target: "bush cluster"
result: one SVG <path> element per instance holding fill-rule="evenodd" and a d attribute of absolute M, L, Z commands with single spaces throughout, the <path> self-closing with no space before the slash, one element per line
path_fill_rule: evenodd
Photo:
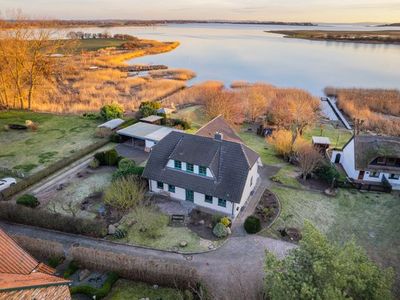
<path fill-rule="evenodd" d="M 247 233 L 252 234 L 254 234 L 260 231 L 261 229 L 261 223 L 259 218 L 255 216 L 251 216 L 247 217 L 244 223 L 244 227 Z"/>
<path fill-rule="evenodd" d="M 91 298 L 95 296 L 95 299 L 101 299 L 107 296 L 111 290 L 112 287 L 119 277 L 118 274 L 117 274 L 113 272 L 109 272 L 106 280 L 101 288 L 96 288 L 89 285 L 85 285 L 75 286 L 71 287 L 70 290 L 71 294 L 84 294 L 90 297 Z"/>
<path fill-rule="evenodd" d="M 148 117 L 148 116 L 157 114 L 157 110 L 161 108 L 161 104 L 159 102 L 155 101 L 145 101 L 140 104 L 139 111 L 141 117 Z"/>
<path fill-rule="evenodd" d="M 115 149 L 111 149 L 106 151 L 101 152 L 97 152 L 94 156 L 94 158 L 98 160 L 100 165 L 112 166 L 116 166 L 121 158 L 119 156 L 116 150 Z"/>
<path fill-rule="evenodd" d="M 326 163 L 322 164 L 314 171 L 315 175 L 324 181 L 330 184 L 335 178 L 336 180 L 340 178 L 340 174 L 336 169 L 336 168 L 329 163 Z"/>
<path fill-rule="evenodd" d="M 84 156 L 90 153 L 103 146 L 109 142 L 108 140 L 104 139 L 87 147 L 75 152 L 70 156 L 62 159 L 52 164 L 46 168 L 18 182 L 11 187 L 1 192 L 0 193 L 0 200 L 4 200 L 9 198 L 17 193 L 38 182 L 44 178 L 65 167 L 69 165 Z"/>
<path fill-rule="evenodd" d="M 63 278 L 68 278 L 76 272 L 79 268 L 78 264 L 74 261 L 71 261 L 68 266 L 66 270 L 65 269 L 63 276 L 65 277 Z"/>
<path fill-rule="evenodd" d="M 123 210 L 131 208 L 138 205 L 142 201 L 144 197 L 145 192 L 145 188 L 143 183 L 140 179 L 135 176 L 129 176 L 125 177 L 122 177 L 112 182 L 110 186 L 106 189 L 104 197 L 104 202 L 109 205 L 118 209 L 122 209 Z"/>
<path fill-rule="evenodd" d="M 18 198 L 16 202 L 17 204 L 22 205 L 33 208 L 37 207 L 40 203 L 36 197 L 30 194 L 25 194 L 19 197 Z"/>
<path fill-rule="evenodd" d="M 219 214 L 214 214 L 213 216 L 212 214 L 212 218 L 211 222 L 213 227 L 215 227 L 215 225 L 219 223 L 223 217 L 223 215 Z"/>
<path fill-rule="evenodd" d="M 100 110 L 100 116 L 105 120 L 109 120 L 117 118 L 122 118 L 123 116 L 124 111 L 122 106 L 116 103 L 111 103 L 113 104 L 108 104 L 103 106 Z"/>
<path fill-rule="evenodd" d="M 94 220 L 79 218 L 57 214 L 45 210 L 39 209 L 37 210 L 19 205 L 9 202 L 0 202 L 0 219 L 6 221 L 41 227 L 70 233 L 87 235 L 95 237 L 104 237 L 107 233 L 107 226 L 105 222 L 98 220 Z"/>
<path fill-rule="evenodd" d="M 228 235 L 228 231 L 226 226 L 223 223 L 219 222 L 221 223 L 217 223 L 213 229 L 213 233 L 216 237 L 221 238 L 223 238 L 227 236 Z"/>

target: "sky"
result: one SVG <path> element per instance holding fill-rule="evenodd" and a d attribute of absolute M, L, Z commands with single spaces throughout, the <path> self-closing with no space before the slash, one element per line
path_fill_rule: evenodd
<path fill-rule="evenodd" d="M 400 22 L 400 0 L 0 0 L 0 11 L 4 14 L 10 10 L 20 9 L 31 18 L 84 19 L 206 19 L 243 20 L 317 22 L 341 22 L 345 23 L 368 22 L 376 22 L 389 23 Z"/>

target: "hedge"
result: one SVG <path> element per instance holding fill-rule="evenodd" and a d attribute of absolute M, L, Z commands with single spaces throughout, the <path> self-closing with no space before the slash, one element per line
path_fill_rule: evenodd
<path fill-rule="evenodd" d="M 38 182 L 54 173 L 76 161 L 86 155 L 107 144 L 110 141 L 107 139 L 102 139 L 101 141 L 97 142 L 77 151 L 70 156 L 62 159 L 52 164 L 46 168 L 18 182 L 14 185 L 1 192 L 0 193 L 0 200 L 7 200 L 12 196 L 24 190 L 28 187 Z"/>
<path fill-rule="evenodd" d="M 0 219 L 6 221 L 18 223 L 66 232 L 76 234 L 81 234 L 96 237 L 104 237 L 107 233 L 107 224 L 103 221 L 78 218 L 50 212 L 43 209 L 34 209 L 26 207 L 10 202 L 0 202 Z"/>
<path fill-rule="evenodd" d="M 252 215 L 252 216 L 247 217 L 244 223 L 244 227 L 247 233 L 252 234 L 254 234 L 260 231 L 261 229 L 261 223 L 259 218 L 255 216 Z"/>
<path fill-rule="evenodd" d="M 119 277 L 116 273 L 112 272 L 109 272 L 106 280 L 101 288 L 97 288 L 87 285 L 74 286 L 70 288 L 71 295 L 72 294 L 84 294 L 90 297 L 96 296 L 96 299 L 101 299 L 107 296 L 111 290 L 112 287 Z"/>
<path fill-rule="evenodd" d="M 30 194 L 25 194 L 21 196 L 16 200 L 16 203 L 20 205 L 24 205 L 24 206 L 33 208 L 37 207 L 40 203 L 36 197 Z"/>

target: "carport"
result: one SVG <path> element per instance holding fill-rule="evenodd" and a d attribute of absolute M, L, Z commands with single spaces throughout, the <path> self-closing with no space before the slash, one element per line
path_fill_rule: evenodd
<path fill-rule="evenodd" d="M 141 122 L 135 124 L 117 131 L 118 134 L 124 138 L 125 144 L 144 151 L 150 152 L 152 147 L 163 138 L 176 129 L 147 123 Z"/>

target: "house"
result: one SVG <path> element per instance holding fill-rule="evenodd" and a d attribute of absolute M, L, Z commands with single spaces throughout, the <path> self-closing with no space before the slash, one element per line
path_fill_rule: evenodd
<path fill-rule="evenodd" d="M 316 136 L 312 136 L 312 141 L 313 147 L 323 154 L 327 151 L 331 144 L 330 140 L 328 137 Z"/>
<path fill-rule="evenodd" d="M 63 278 L 58 277 L 54 275 L 55 270 L 42 263 L 39 262 L 22 249 L 18 244 L 0 228 L 0 300 L 35 299 L 57 299 L 64 300 L 71 299 L 69 288 L 70 281 Z"/>
<path fill-rule="evenodd" d="M 240 142 L 234 142 L 226 139 L 222 133 L 216 132 L 213 137 L 189 134 L 181 132 L 171 132 L 153 148 L 143 174 L 143 177 L 148 179 L 150 192 L 165 194 L 175 199 L 191 202 L 198 207 L 220 213 L 235 218 L 257 185 L 259 177 L 258 169 L 262 164 L 258 154 Z"/>
<path fill-rule="evenodd" d="M 98 125 L 98 128 L 107 128 L 111 130 L 113 130 L 120 126 L 121 125 L 125 122 L 123 119 L 117 118 L 108 121 L 102 124 Z"/>
<path fill-rule="evenodd" d="M 219 115 L 199 129 L 196 133 L 196 135 L 212 138 L 213 138 L 216 132 L 218 132 L 222 134 L 224 139 L 225 140 L 233 142 L 242 143 L 244 142 L 241 139 L 224 119 L 221 115 Z"/>
<path fill-rule="evenodd" d="M 363 184 L 373 183 L 378 184 L 384 182 L 389 182 L 393 189 L 400 190 L 400 137 L 375 136 L 371 135 L 354 135 L 341 150 L 334 149 L 331 154 L 331 161 L 334 163 L 340 163 L 346 172 L 348 177 L 359 183 Z"/>
<path fill-rule="evenodd" d="M 138 122 L 128 127 L 118 130 L 117 133 L 122 137 L 126 144 L 133 146 L 135 148 L 150 152 L 153 146 L 163 139 L 166 136 L 173 131 L 177 130 L 172 128 L 142 122 Z"/>
<path fill-rule="evenodd" d="M 141 122 L 143 122 L 151 124 L 161 125 L 161 121 L 163 118 L 163 117 L 155 115 L 150 115 L 150 116 L 140 119 Z"/>

